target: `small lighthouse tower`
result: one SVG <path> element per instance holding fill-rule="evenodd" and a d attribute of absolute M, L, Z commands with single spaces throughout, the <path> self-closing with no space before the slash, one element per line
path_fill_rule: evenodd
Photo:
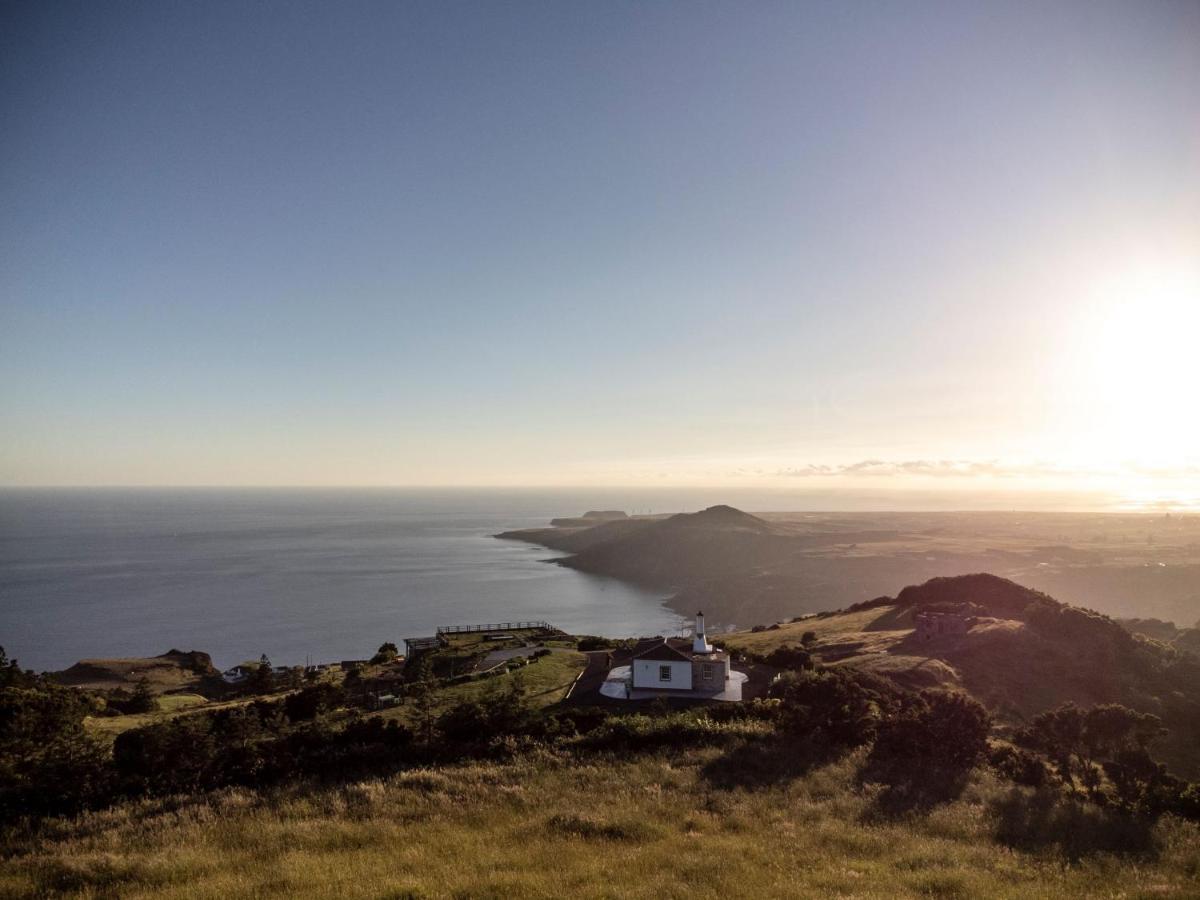
<path fill-rule="evenodd" d="M 698 611 L 695 617 L 695 624 L 693 646 L 693 653 L 702 654 L 707 654 L 712 653 L 714 648 L 707 641 L 705 629 L 704 614 Z"/>

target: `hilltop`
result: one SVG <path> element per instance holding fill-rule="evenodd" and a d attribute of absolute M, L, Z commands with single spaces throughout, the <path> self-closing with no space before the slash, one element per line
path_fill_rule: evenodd
<path fill-rule="evenodd" d="M 1043 593 L 990 574 L 938 578 L 838 612 L 820 614 L 759 630 L 729 634 L 722 639 L 727 648 L 764 656 L 782 648 L 805 648 L 821 664 L 850 667 L 888 677 L 910 688 L 939 686 L 966 690 L 992 710 L 1002 724 L 1017 726 L 1066 701 L 1085 706 L 1115 702 L 1159 717 L 1172 731 L 1162 746 L 1162 756 L 1176 771 L 1195 778 L 1200 772 L 1200 657 L 1131 633 L 1107 616 L 1063 604 Z M 921 615 L 947 618 L 964 629 L 961 634 L 920 634 L 915 628 Z"/>
<path fill-rule="evenodd" d="M 671 593 L 670 606 L 685 615 L 704 608 L 713 628 L 742 628 L 859 603 L 935 577 L 991 572 L 1073 604 L 1121 617 L 1159 618 L 1192 625 L 1200 616 L 1200 516 L 1043 513 L 745 513 L 726 505 L 672 516 L 636 516 L 593 524 L 591 519 L 568 520 L 569 526 L 509 531 L 497 536 L 536 543 L 566 554 L 557 564 L 637 582 Z"/>
<path fill-rule="evenodd" d="M 194 687 L 205 679 L 219 675 L 209 654 L 199 651 L 183 651 L 172 649 L 155 657 L 131 658 L 85 659 L 52 676 L 59 683 L 76 687 L 99 690 L 133 686 L 144 679 L 154 691 L 165 691 Z"/>

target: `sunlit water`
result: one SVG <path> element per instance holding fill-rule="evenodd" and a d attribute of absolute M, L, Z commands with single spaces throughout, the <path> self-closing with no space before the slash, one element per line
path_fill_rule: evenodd
<path fill-rule="evenodd" d="M 220 666 L 267 654 L 276 662 L 326 661 L 367 656 L 383 641 L 430 633 L 437 625 L 542 618 L 570 631 L 615 636 L 675 633 L 687 625 L 663 604 L 664 594 L 545 563 L 554 553 L 538 546 L 492 538 L 497 531 L 545 525 L 549 518 L 601 507 L 641 512 L 692 511 L 723 501 L 750 510 L 1037 508 L 1143 509 L 1156 507 L 1158 498 L 1066 497 L 870 491 L 804 491 L 649 489 L 578 491 L 231 490 L 8 490 L 0 490 L 0 644 L 27 667 L 57 670 L 85 657 L 154 655 L 170 648 L 206 650 Z"/>
<path fill-rule="evenodd" d="M 430 633 L 439 624 L 545 619 L 574 633 L 633 635 L 678 632 L 682 621 L 662 604 L 665 595 L 546 563 L 555 554 L 541 547 L 491 537 L 500 530 L 545 524 L 550 516 L 576 511 L 550 496 L 382 491 L 174 491 L 57 490 L 0 492 L 0 643 L 26 667 L 62 669 L 81 658 L 155 655 L 170 648 L 207 650 L 221 666 L 266 654 L 278 664 L 368 657 L 383 641 Z"/>

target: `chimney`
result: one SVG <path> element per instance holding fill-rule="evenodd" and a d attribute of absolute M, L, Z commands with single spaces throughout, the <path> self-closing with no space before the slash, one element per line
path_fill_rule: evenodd
<path fill-rule="evenodd" d="M 693 647 L 693 652 L 704 654 L 713 652 L 712 646 L 707 642 L 705 629 L 704 616 L 702 612 L 697 612 L 695 619 L 695 623 Z"/>

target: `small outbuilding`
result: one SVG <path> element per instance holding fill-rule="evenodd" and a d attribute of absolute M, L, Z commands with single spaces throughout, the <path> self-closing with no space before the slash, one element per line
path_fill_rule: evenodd
<path fill-rule="evenodd" d="M 950 636 L 961 636 L 966 634 L 974 622 L 974 618 L 957 612 L 925 611 L 917 614 L 915 618 L 916 633 L 918 637 L 927 640 L 937 637 Z"/>

